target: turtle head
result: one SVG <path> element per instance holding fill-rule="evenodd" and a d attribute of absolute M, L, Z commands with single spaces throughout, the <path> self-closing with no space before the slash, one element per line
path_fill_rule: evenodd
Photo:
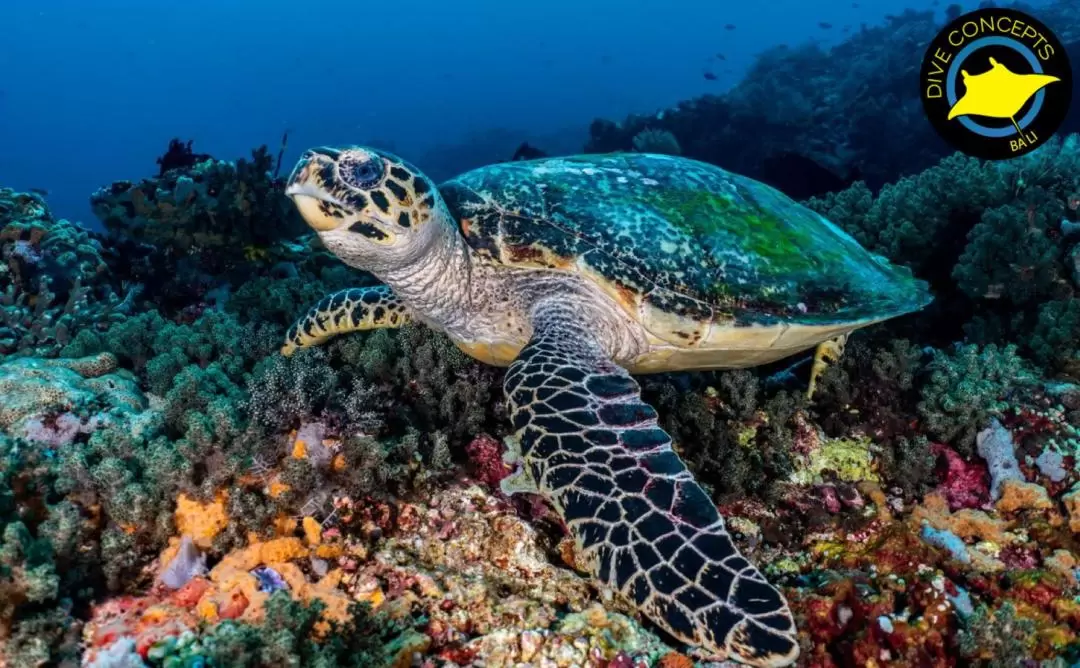
<path fill-rule="evenodd" d="M 441 200 L 434 184 L 418 170 L 394 155 L 372 148 L 354 146 L 341 148 L 319 147 L 304 152 L 289 178 L 286 193 L 295 203 L 306 222 L 316 231 L 326 247 L 349 265 L 371 271 L 403 265 L 423 256 L 439 236 Z"/>

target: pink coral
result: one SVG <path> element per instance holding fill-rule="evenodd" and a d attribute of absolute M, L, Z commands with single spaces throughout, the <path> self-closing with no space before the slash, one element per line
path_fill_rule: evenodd
<path fill-rule="evenodd" d="M 1037 550 L 1032 547 L 1013 545 L 1003 547 L 998 557 L 1009 569 L 1018 570 L 1024 570 L 1038 568 L 1041 564 L 1041 558 Z"/>
<path fill-rule="evenodd" d="M 838 513 L 842 508 L 840 499 L 834 486 L 830 485 L 823 485 L 818 488 L 818 493 L 828 511 L 832 513 Z"/>
<path fill-rule="evenodd" d="M 494 438 L 486 434 L 481 434 L 475 438 L 467 445 L 466 450 L 471 462 L 476 479 L 495 490 L 499 489 L 500 482 L 512 472 L 508 466 L 502 461 L 503 447 L 501 443 Z"/>
<path fill-rule="evenodd" d="M 965 461 L 954 449 L 942 444 L 933 444 L 933 451 L 941 457 L 941 469 L 942 480 L 937 490 L 947 499 L 951 511 L 967 508 L 978 508 L 989 502 L 989 483 L 987 467 L 982 463 Z"/>

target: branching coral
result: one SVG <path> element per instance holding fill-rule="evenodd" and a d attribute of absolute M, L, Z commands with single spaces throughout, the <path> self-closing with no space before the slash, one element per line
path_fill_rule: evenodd
<path fill-rule="evenodd" d="M 680 155 L 682 151 L 677 139 L 669 130 L 645 129 L 635 135 L 632 141 L 633 147 L 637 152 Z"/>
<path fill-rule="evenodd" d="M 896 262 L 909 265 L 920 275 L 925 275 L 927 265 L 946 254 L 958 254 L 963 247 L 964 220 L 970 228 L 983 209 L 1003 205 L 1012 200 L 1013 191 L 1005 174 L 993 166 L 960 154 L 954 154 L 927 170 L 884 187 L 875 199 L 865 184 L 858 183 L 846 191 L 809 201 L 809 205 L 849 232 L 866 247 Z M 956 237 L 957 228 L 961 229 L 961 236 Z"/>
<path fill-rule="evenodd" d="M 1063 202 L 1054 200 L 1040 189 L 1026 193 L 1025 197 L 1007 205 L 986 210 L 968 236 L 968 243 L 953 272 L 959 288 L 973 299 L 1007 299 L 1017 306 L 1059 294 L 1069 294 L 1072 290 L 1064 281 L 1061 245 L 1048 235 L 1057 225 L 1064 208 Z"/>
<path fill-rule="evenodd" d="M 720 493 L 765 493 L 770 480 L 785 479 L 793 472 L 792 452 L 796 428 L 794 419 L 804 405 L 801 397 L 784 392 L 766 392 L 754 374 L 748 371 L 733 371 L 704 377 L 714 384 L 695 386 L 690 378 L 678 376 L 667 378 L 643 378 L 643 392 L 647 400 L 658 407 L 664 428 L 672 434 L 676 449 L 699 478 Z"/>
<path fill-rule="evenodd" d="M 952 352 L 935 350 L 927 368 L 928 377 L 921 389 L 918 411 L 923 420 L 923 429 L 934 438 L 950 443 L 961 453 L 971 455 L 977 432 L 985 428 L 990 417 L 1004 407 L 1002 402 L 1013 392 L 1032 382 L 1033 377 L 1024 362 L 1017 356 L 1015 346 L 1008 346 L 1002 349 L 992 345 L 980 348 L 974 345 L 959 346 Z"/>

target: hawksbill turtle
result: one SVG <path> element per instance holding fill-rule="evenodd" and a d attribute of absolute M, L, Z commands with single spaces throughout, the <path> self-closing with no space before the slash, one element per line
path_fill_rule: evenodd
<path fill-rule="evenodd" d="M 461 350 L 483 362 L 508 367 L 504 383 L 514 434 L 508 439 L 519 470 L 504 482 L 504 490 L 537 492 L 558 510 L 576 543 L 576 564 L 618 592 L 669 634 L 710 654 L 758 666 L 789 666 L 799 655 L 796 627 L 785 599 L 736 548 L 717 509 L 680 460 L 630 373 L 746 367 L 771 362 L 817 346 L 819 363 L 853 330 L 922 308 L 930 299 L 926 284 L 864 248 L 826 219 L 768 186 L 708 164 L 672 156 L 636 153 L 547 158 L 485 166 L 438 185 L 409 163 L 383 150 L 355 147 L 309 149 L 292 172 L 285 191 L 327 248 L 348 265 L 371 272 L 383 285 L 344 290 L 325 297 L 288 330 L 284 355 L 343 333 L 421 322 L 446 333 Z"/>

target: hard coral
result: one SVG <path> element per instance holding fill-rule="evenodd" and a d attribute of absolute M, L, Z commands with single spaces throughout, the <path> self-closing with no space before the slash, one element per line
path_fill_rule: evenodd
<path fill-rule="evenodd" d="M 5 399 L 0 408 L 0 432 L 52 443 L 66 433 L 65 442 L 79 433 L 89 432 L 113 420 L 142 410 L 146 405 L 146 400 L 132 379 L 122 372 L 115 372 L 116 359 L 107 353 L 83 358 L 40 359 L 34 358 L 15 358 L 0 362 L 0 393 Z"/>
<path fill-rule="evenodd" d="M 36 194 L 20 193 L 0 187 L 0 355 L 20 351 L 42 355 L 54 355 L 81 330 L 101 328 L 126 316 L 133 308 L 138 286 L 123 286 L 111 276 L 99 236 L 76 224 L 54 218 L 44 200 Z"/>
<path fill-rule="evenodd" d="M 250 160 L 222 161 L 190 153 L 190 146 L 182 146 L 171 144 L 158 177 L 136 183 L 121 181 L 96 191 L 91 198 L 92 209 L 108 230 L 114 234 L 171 248 L 178 252 L 209 251 L 229 257 L 232 262 L 244 262 L 243 248 L 255 246 L 262 247 L 303 234 L 306 228 L 273 175 L 274 161 L 265 145 L 254 151 Z"/>

